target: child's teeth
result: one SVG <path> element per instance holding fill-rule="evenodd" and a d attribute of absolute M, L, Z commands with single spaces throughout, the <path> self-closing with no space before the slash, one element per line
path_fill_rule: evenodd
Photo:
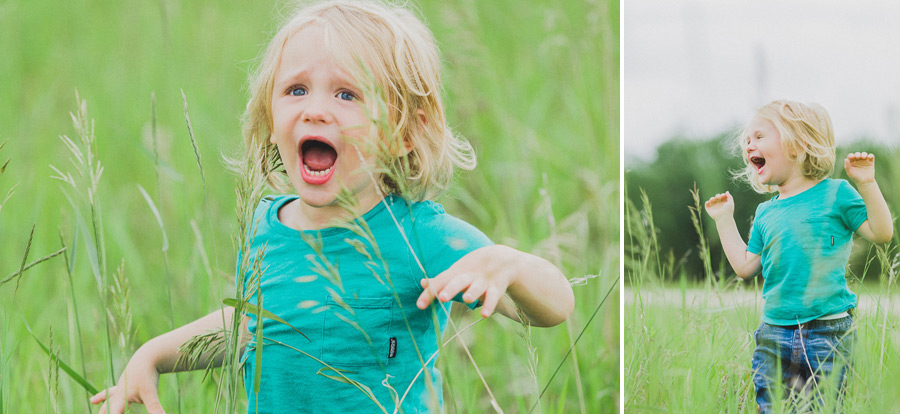
<path fill-rule="evenodd" d="M 328 169 L 321 171 L 315 171 L 311 170 L 308 166 L 304 165 L 304 168 L 307 174 L 314 177 L 321 177 L 326 175 L 334 168 L 333 166 L 328 168 Z"/>

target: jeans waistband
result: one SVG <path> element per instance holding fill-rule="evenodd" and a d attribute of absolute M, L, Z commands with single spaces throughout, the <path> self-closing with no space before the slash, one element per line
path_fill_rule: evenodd
<path fill-rule="evenodd" d="M 852 317 L 852 314 L 841 318 L 833 319 L 824 319 L 826 320 L 818 319 L 813 320 L 803 323 L 799 324 L 783 325 L 771 325 L 776 326 L 783 328 L 791 329 L 806 328 L 811 328 L 823 326 L 827 326 L 845 322 L 848 319 Z"/>

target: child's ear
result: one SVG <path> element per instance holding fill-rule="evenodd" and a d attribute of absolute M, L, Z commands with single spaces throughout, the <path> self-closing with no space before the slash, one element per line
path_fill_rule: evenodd
<path fill-rule="evenodd" d="M 270 134 L 270 136 L 269 140 L 271 144 L 276 144 L 275 138 L 274 134 Z"/>
<path fill-rule="evenodd" d="M 417 120 L 419 124 L 419 128 L 424 129 L 428 122 L 423 109 L 420 108 L 416 110 Z M 404 156 L 408 155 L 413 149 L 413 144 L 408 136 L 403 139 L 403 150 L 401 155 Z"/>
<path fill-rule="evenodd" d="M 425 115 L 425 111 L 423 109 L 419 108 L 416 112 L 420 123 L 421 123 L 423 127 L 427 125 L 427 120 Z"/>

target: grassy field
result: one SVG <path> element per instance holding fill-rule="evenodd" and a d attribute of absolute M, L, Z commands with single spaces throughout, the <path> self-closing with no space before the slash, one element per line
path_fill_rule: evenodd
<path fill-rule="evenodd" d="M 645 288 L 639 291 L 627 289 L 625 318 L 626 412 L 659 412 L 682 413 L 707 412 L 756 413 L 750 361 L 754 346 L 753 332 L 759 325 L 761 305 L 758 293 L 751 285 L 748 293 L 758 300 L 736 302 L 734 290 L 718 291 L 701 287 L 689 290 Z M 896 334 L 900 296 L 894 295 L 861 295 L 860 306 L 869 308 L 856 316 L 858 339 L 844 412 L 866 412 L 897 413 L 898 396 L 887 392 L 900 378 L 897 371 L 900 366 L 900 337 Z M 681 302 L 682 292 L 691 292 L 691 300 Z M 833 399 L 826 398 L 827 404 L 833 404 Z M 785 405 L 781 410 L 790 412 Z"/>
<path fill-rule="evenodd" d="M 626 221 L 626 281 L 624 293 L 624 321 L 625 411 L 629 413 L 756 413 L 755 390 L 752 381 L 751 357 L 755 346 L 753 333 L 760 324 L 763 303 L 761 297 L 762 279 L 739 282 L 733 274 L 719 271 L 724 264 L 709 264 L 703 283 L 689 282 L 686 276 L 677 277 L 677 262 L 659 254 L 659 244 L 655 241 L 652 208 L 645 198 L 643 207 L 629 206 Z M 860 297 L 855 320 L 858 338 L 843 412 L 900 413 L 900 396 L 889 391 L 900 378 L 900 336 L 897 322 L 900 318 L 900 296 L 896 284 L 900 260 L 895 241 L 881 250 L 862 245 L 857 246 L 870 259 L 880 255 L 885 266 L 876 268 L 877 278 L 862 280 L 852 275 L 848 278 L 850 288 Z M 833 412 L 836 396 L 824 387 L 825 409 L 815 412 Z M 775 412 L 793 412 L 809 401 L 800 400 L 792 405 L 784 400 Z M 709 256 L 705 240 L 703 236 L 697 250 L 708 264 Z"/>
<path fill-rule="evenodd" d="M 86 1 L 55 4 L 11 0 L 0 6 L 0 144 L 0 236 L 0 398 L 0 412 L 90 412 L 86 391 L 55 362 L 61 360 L 98 389 L 110 385 L 134 349 L 149 338 L 211 312 L 231 290 L 236 248 L 231 239 L 237 229 L 235 176 L 225 171 L 220 155 L 238 153 L 241 145 L 239 117 L 246 103 L 245 77 L 286 5 L 282 2 L 227 5 L 169 0 L 138 4 Z M 462 335 L 504 412 L 528 412 L 547 386 L 536 412 L 616 412 L 619 406 L 618 289 L 602 302 L 618 279 L 619 15 L 618 2 L 565 2 L 553 5 L 502 1 L 422 2 L 419 6 L 442 48 L 450 124 L 475 145 L 480 167 L 459 177 L 454 188 L 440 199 L 448 211 L 473 223 L 496 241 L 555 260 L 575 283 L 576 310 L 567 325 L 527 332 L 523 327 L 497 317 L 476 325 Z M 448 412 L 491 412 L 484 385 L 455 341 L 438 361 L 446 377 L 445 406 Z M 204 381 L 198 372 L 164 376 L 160 385 L 163 405 L 171 412 L 213 412 L 220 375 Z M 69 112 L 79 112 L 75 91 L 87 104 L 86 124 L 95 137 L 96 183 L 79 175 L 61 135 L 79 140 Z M 188 133 L 182 91 L 186 97 L 202 173 Z M 64 247 L 66 251 L 12 278 L 22 267 Z M 71 173 L 76 187 L 51 177 Z M 477 315 L 459 314 L 459 326 L 468 325 Z M 25 324 L 54 356 L 50 358 L 28 331 Z M 570 341 L 587 328 L 571 354 Z"/>

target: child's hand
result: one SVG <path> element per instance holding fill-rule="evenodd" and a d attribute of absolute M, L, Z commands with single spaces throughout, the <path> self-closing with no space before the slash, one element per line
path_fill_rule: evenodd
<path fill-rule="evenodd" d="M 495 245 L 480 248 L 465 255 L 448 269 L 432 279 L 424 279 L 420 282 L 424 290 L 417 300 L 417 307 L 424 310 L 436 298 L 445 303 L 461 292 L 463 301 L 470 303 L 480 300 L 482 305 L 481 315 L 486 318 L 497 312 L 513 320 L 536 326 L 553 326 L 565 321 L 574 309 L 574 296 L 570 283 L 557 267 L 545 259 L 502 245 Z"/>
<path fill-rule="evenodd" d="M 864 152 L 857 152 L 855 153 L 851 153 L 844 159 L 844 167 L 850 179 L 858 186 L 870 183 L 875 180 L 874 169 L 875 155 Z"/>
<path fill-rule="evenodd" d="M 116 385 L 100 392 L 90 398 L 92 404 L 104 403 L 98 414 L 123 414 L 130 403 L 140 403 L 144 404 L 147 412 L 151 414 L 165 414 L 158 397 L 158 383 L 159 375 L 155 367 L 139 355 L 140 349 L 130 360 Z"/>
<path fill-rule="evenodd" d="M 727 190 L 725 193 L 719 193 L 709 199 L 705 204 L 705 208 L 707 212 L 713 219 L 717 221 L 721 219 L 733 216 L 734 208 L 734 203 L 733 198 Z"/>
<path fill-rule="evenodd" d="M 420 282 L 424 290 L 417 300 L 417 307 L 424 310 L 436 298 L 442 302 L 451 301 L 459 292 L 464 292 L 462 298 L 464 302 L 471 303 L 480 300 L 482 305 L 481 315 L 488 318 L 495 310 L 501 298 L 510 286 L 516 282 L 515 273 L 504 258 L 508 256 L 508 251 L 519 252 L 505 246 L 498 245 L 481 248 L 470 253 L 466 256 L 466 260 L 460 260 L 439 275 L 431 279 L 423 278 Z"/>

